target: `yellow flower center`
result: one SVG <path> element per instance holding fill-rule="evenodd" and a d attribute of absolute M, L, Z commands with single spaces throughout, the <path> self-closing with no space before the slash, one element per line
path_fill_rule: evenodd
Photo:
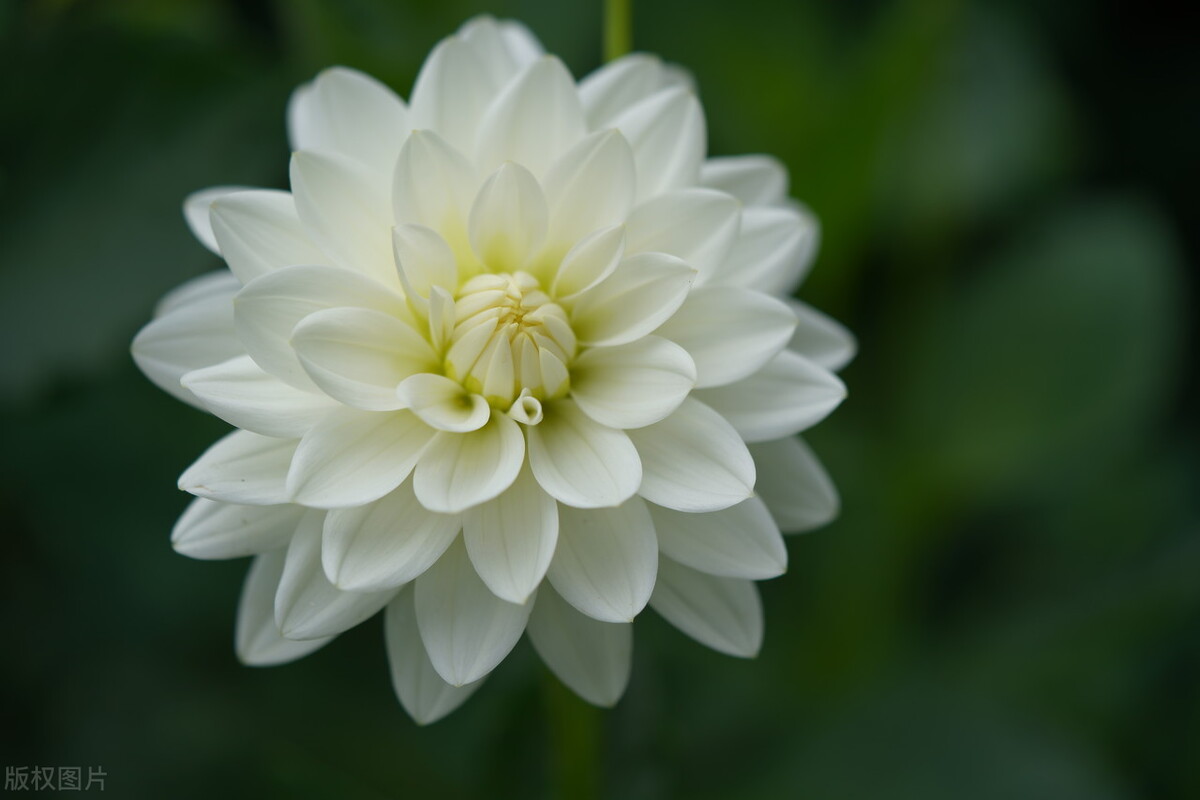
<path fill-rule="evenodd" d="M 545 293 L 532 275 L 519 271 L 512 273 L 478 275 L 460 286 L 454 309 L 455 324 L 444 360 L 445 375 L 460 382 L 467 391 L 482 394 L 491 405 L 506 411 L 519 396 L 528 395 L 543 401 L 565 395 L 569 388 L 568 365 L 575 355 L 577 344 L 564 309 Z"/>

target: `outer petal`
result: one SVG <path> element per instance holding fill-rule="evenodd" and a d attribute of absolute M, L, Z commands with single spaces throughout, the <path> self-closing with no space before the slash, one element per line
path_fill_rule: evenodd
<path fill-rule="evenodd" d="M 625 345 L 593 348 L 582 353 L 572 366 L 571 391 L 573 399 L 586 414 L 603 425 L 620 429 L 640 428 L 664 419 L 682 403 L 696 382 L 696 368 L 691 357 L 682 347 L 661 337 L 651 335 Z"/>
<path fill-rule="evenodd" d="M 493 80 L 502 85 L 518 74 L 523 67 L 535 60 L 542 54 L 541 46 L 525 26 L 513 21 L 499 22 L 490 16 L 482 15 L 469 20 L 460 27 L 458 34 L 470 47 Z"/>
<path fill-rule="evenodd" d="M 290 171 L 291 185 L 299 217 L 312 240 L 338 265 L 392 285 L 397 281 L 392 251 L 390 228 L 393 222 L 385 183 L 358 162 L 337 154 L 300 151 L 293 154 Z"/>
<path fill-rule="evenodd" d="M 690 90 L 682 87 L 673 87 L 659 91 L 632 105 L 614 119 L 610 125 L 620 130 L 633 148 L 637 169 L 639 198 L 648 199 L 666 191 L 696 184 L 707 145 L 704 117 L 700 104 Z"/>
<path fill-rule="evenodd" d="M 675 257 L 659 253 L 644 253 L 624 260 L 613 274 L 580 296 L 572 312 L 573 328 L 580 342 L 596 345 L 615 345 L 628 343 L 648 334 L 670 317 L 685 300 L 695 273 L 688 265 Z"/>
<path fill-rule="evenodd" d="M 780 352 L 790 339 L 797 324 L 795 315 L 783 301 L 755 291 L 731 287 L 704 286 L 694 289 L 676 314 L 656 332 L 681 345 L 695 361 L 698 387 L 720 386 L 745 378 L 759 370 Z"/>
<path fill-rule="evenodd" d="M 792 532 L 804 531 L 824 525 L 837 516 L 840 504 L 837 491 L 825 470 L 810 449 L 801 439 L 790 437 L 752 445 L 750 450 L 755 460 L 760 475 L 756 488 L 782 530 Z"/>
<path fill-rule="evenodd" d="M 370 412 L 342 409 L 330 414 L 304 436 L 300 442 L 287 478 L 287 486 L 296 502 L 318 508 L 332 508 L 356 506 L 374 501 L 395 489 L 409 476 L 434 432 L 408 411 Z"/>
<path fill-rule="evenodd" d="M 592 130 L 611 127 L 615 119 L 631 106 L 665 87 L 662 61 L 655 56 L 641 53 L 634 53 L 609 62 L 583 79 L 579 85 L 579 94 Z"/>
<path fill-rule="evenodd" d="M 556 502 L 541 489 L 526 464 L 511 486 L 496 498 L 467 510 L 463 519 L 464 542 L 472 562 L 481 579 L 497 597 L 515 603 L 525 603 L 542 581 L 554 552 L 558 536 L 558 515 Z"/>
<path fill-rule="evenodd" d="M 427 340 L 410 325 L 394 316 L 373 309 L 353 308 L 333 308 L 315 312 L 304 319 L 294 329 L 291 342 L 302 365 L 317 386 L 329 396 L 347 405 L 366 410 L 395 410 L 403 405 L 396 395 L 397 386 L 410 375 L 432 371 L 439 367 L 438 360 Z"/>
<path fill-rule="evenodd" d="M 407 481 L 379 500 L 362 506 L 332 510 L 326 515 L 322 548 L 322 563 L 327 578 L 340 589 L 348 591 L 374 591 L 397 587 L 416 579 L 438 559 L 461 530 L 462 522 L 458 516 L 431 512 L 420 505 L 413 492 L 411 481 Z"/>
<path fill-rule="evenodd" d="M 798 324 L 788 347 L 818 365 L 832 371 L 838 371 L 852 360 L 857 351 L 857 344 L 853 335 L 837 321 L 800 301 L 788 300 L 789 305 L 798 318 Z"/>
<path fill-rule="evenodd" d="M 410 128 L 407 109 L 399 97 L 386 86 L 368 75 L 343 67 L 332 67 L 321 72 L 312 83 L 302 87 L 293 94 L 288 109 L 288 128 L 293 150 L 310 150 L 327 151 L 354 158 L 382 176 L 390 176 L 399 149 Z"/>
<path fill-rule="evenodd" d="M 654 587 L 658 561 L 658 550 L 654 527 L 645 503 L 638 498 L 632 498 L 618 508 L 581 510 L 560 506 L 560 539 L 547 576 L 557 592 L 574 607 L 593 619 L 609 622 L 629 622 L 644 608 Z"/>
<path fill-rule="evenodd" d="M 193 370 L 217 364 L 246 353 L 234 330 L 233 295 L 237 288 L 228 281 L 215 281 L 207 275 L 186 283 L 173 293 L 178 299 L 162 305 L 168 310 L 140 330 L 132 344 L 133 359 L 141 371 L 158 386 L 184 402 L 200 407 L 196 397 L 180 383 L 182 376 Z M 185 296 L 177 294 L 189 290 Z"/>
<path fill-rule="evenodd" d="M 459 687 L 446 683 L 433 667 L 420 636 L 414 605 L 414 590 L 406 586 L 388 605 L 385 612 L 385 639 L 394 690 L 406 711 L 420 725 L 430 724 L 449 714 L 469 698 L 482 683 L 478 682 Z"/>
<path fill-rule="evenodd" d="M 696 397 L 708 404 L 728 420 L 747 442 L 767 441 L 794 434 L 811 427 L 830 413 L 846 396 L 844 384 L 832 373 L 791 351 L 784 351 L 752 376 L 735 384 L 698 391 Z"/>
<path fill-rule="evenodd" d="M 687 188 L 661 194 L 643 203 L 630 215 L 627 225 L 627 252 L 631 254 L 646 252 L 663 252 L 680 258 L 697 271 L 697 282 L 702 283 L 714 276 L 731 251 L 738 236 L 741 213 L 740 204 L 730 195 L 704 188 Z"/>
<path fill-rule="evenodd" d="M 629 432 L 643 462 L 643 478 L 639 493 L 648 500 L 662 506 L 688 512 L 714 511 L 737 504 L 751 496 L 755 480 L 754 464 L 739 435 L 720 415 L 699 401 L 689 398 L 669 417 L 654 425 Z"/>
<path fill-rule="evenodd" d="M 268 506 L 249 506 L 218 502 L 204 498 L 195 498 L 173 527 L 171 542 L 176 551 L 189 557 L 201 559 L 232 559 L 263 553 L 286 546 L 296 528 L 304 510 L 294 505 Z"/>
<path fill-rule="evenodd" d="M 460 268 L 473 264 L 473 255 L 467 240 L 466 219 L 478 186 L 474 167 L 461 153 L 432 131 L 418 130 L 413 132 L 401 150 L 394 177 L 392 201 L 395 222 L 422 225 L 438 232 L 450 246 L 458 259 Z"/>
<path fill-rule="evenodd" d="M 188 280 L 167 292 L 156 304 L 154 310 L 154 317 L 161 317 L 171 312 L 214 297 L 232 297 L 240 288 L 240 282 L 229 270 L 221 268 Z"/>
<path fill-rule="evenodd" d="M 632 646 L 632 624 L 600 622 L 580 613 L 549 587 L 541 589 L 528 623 L 528 635 L 539 655 L 551 670 L 570 688 L 590 703 L 607 707 L 615 704 L 626 688 L 631 668 Z"/>
<path fill-rule="evenodd" d="M 301 264 L 326 265 L 331 261 L 310 239 L 300 221 L 292 195 L 287 192 L 272 190 L 253 190 L 223 196 L 213 203 L 210 214 L 213 234 L 230 269 L 243 284 L 280 267 Z"/>
<path fill-rule="evenodd" d="M 545 190 L 551 212 L 549 246 L 553 254 L 560 254 L 592 232 L 625 222 L 636 198 L 636 174 L 632 149 L 618 130 L 597 131 L 579 142 L 554 163 L 546 175 Z"/>
<path fill-rule="evenodd" d="M 277 505 L 290 501 L 285 485 L 288 466 L 297 447 L 297 440 L 286 440 L 268 437 L 246 431 L 234 431 L 221 439 L 202 454 L 179 478 L 179 488 L 197 496 L 232 503 L 250 505 Z"/>
<path fill-rule="evenodd" d="M 742 286 L 777 295 L 788 295 L 795 291 L 811 263 L 819 241 L 819 230 L 815 218 L 796 203 L 795 207 L 766 207 L 746 209 L 743 213 L 741 231 L 723 267 L 714 277 L 714 283 Z"/>
<path fill-rule="evenodd" d="M 211 413 L 237 427 L 268 436 L 298 439 L 327 413 L 337 407 L 335 402 L 320 394 L 295 388 L 263 370 L 248 356 L 239 356 L 220 364 L 187 373 L 181 382 Z"/>
<path fill-rule="evenodd" d="M 362 622 L 384 607 L 395 594 L 395 590 L 362 593 L 340 591 L 327 580 L 321 565 L 321 536 L 324 512 L 308 511 L 302 520 L 289 546 L 275 601 L 275 620 L 285 638 L 300 640 L 320 638 L 338 634 Z"/>
<path fill-rule="evenodd" d="M 426 508 L 446 513 L 456 513 L 495 497 L 509 487 L 516 478 L 524 459 L 525 445 L 517 422 L 494 410 L 487 425 L 469 433 L 438 432 L 421 458 L 414 475 L 414 486 L 417 497 Z"/>
<path fill-rule="evenodd" d="M 782 202 L 787 198 L 789 181 L 786 167 L 775 158 L 764 155 L 744 155 L 740 156 L 711 158 L 703 163 L 700 173 L 700 184 L 733 195 L 748 207 L 774 205 Z"/>
<path fill-rule="evenodd" d="M 491 101 L 498 86 L 470 45 L 462 37 L 454 36 L 441 41 L 427 58 L 416 80 L 411 97 L 411 124 L 415 129 L 432 129 L 456 148 L 469 151 L 474 145 L 480 119 Z"/>
<path fill-rule="evenodd" d="M 484 677 L 511 651 L 524 629 L 532 604 L 518 605 L 497 598 L 479 578 L 461 541 L 454 543 L 436 564 L 416 581 L 415 608 L 420 634 L 435 670 L 447 682 L 454 686 L 470 684 Z"/>
<path fill-rule="evenodd" d="M 663 558 L 660 564 L 659 578 L 650 602 L 653 608 L 677 628 L 706 646 L 730 655 L 749 658 L 756 656 L 761 646 L 763 630 L 762 609 L 757 587 L 752 581 L 708 575 Z"/>
<path fill-rule="evenodd" d="M 191 193 L 185 199 L 183 208 L 185 220 L 193 234 L 206 248 L 216 254 L 221 254 L 217 240 L 214 235 L 210 220 L 210 209 L 213 202 L 219 198 L 229 194 L 246 191 L 252 187 L 241 186 L 217 186 Z"/>
<path fill-rule="evenodd" d="M 543 405 L 544 416 L 540 424 L 527 429 L 530 464 L 538 482 L 549 495 L 568 505 L 583 508 L 612 507 L 625 502 L 638 490 L 642 471 L 637 452 L 626 433 L 596 422 L 583 413 L 575 403 L 569 400 L 560 400 Z"/>
<path fill-rule="evenodd" d="M 296 324 L 315 311 L 337 307 L 369 308 L 399 317 L 408 314 L 404 298 L 387 287 L 363 275 L 339 268 L 319 266 L 293 266 L 280 269 L 253 280 L 239 292 L 233 303 L 233 313 L 237 336 L 254 359 L 262 368 L 301 389 L 317 389 L 300 364 L 289 341 Z"/>
<path fill-rule="evenodd" d="M 528 169 L 539 178 L 555 160 L 578 142 L 587 132 L 582 109 L 572 77 L 561 61 L 552 56 L 544 56 L 525 68 L 523 72 L 507 86 L 491 105 L 481 121 L 477 143 L 477 162 L 487 171 L 493 170 L 505 161 L 514 161 Z"/>
<path fill-rule="evenodd" d="M 320 638 L 303 641 L 295 641 L 283 638 L 275 622 L 274 613 L 274 599 L 284 565 L 285 551 L 281 549 L 258 556 L 252 564 L 243 587 L 238 609 L 235 638 L 237 657 L 245 664 L 251 666 L 272 666 L 296 660 L 318 649 L 330 641 L 333 637 Z"/>
<path fill-rule="evenodd" d="M 719 511 L 693 514 L 680 512 L 656 506 L 650 506 L 661 552 L 672 559 L 692 568 L 714 575 L 758 580 L 776 577 L 787 569 L 787 552 L 779 530 L 763 501 L 756 496 L 737 505 Z"/>

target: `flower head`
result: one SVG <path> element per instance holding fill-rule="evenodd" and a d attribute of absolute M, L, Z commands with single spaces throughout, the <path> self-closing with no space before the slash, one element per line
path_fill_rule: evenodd
<path fill-rule="evenodd" d="M 481 17 L 438 45 L 425 63 L 408 104 L 362 73 L 335 67 L 296 91 L 289 106 L 291 192 L 222 187 L 191 195 L 184 209 L 195 234 L 229 266 L 168 294 L 133 344 L 136 362 L 159 386 L 236 426 L 183 473 L 179 486 L 197 496 L 174 528 L 175 549 L 200 559 L 256 555 L 241 599 L 236 648 L 247 664 L 274 664 L 298 658 L 384 608 L 395 689 L 417 721 L 436 720 L 463 701 L 527 631 L 539 654 L 564 682 L 592 703 L 615 703 L 628 680 L 632 620 L 648 603 L 687 634 L 719 650 L 748 657 L 760 647 L 761 617 L 754 581 L 779 575 L 787 564 L 780 530 L 810 529 L 834 516 L 837 498 L 820 465 L 794 434 L 822 419 L 845 395 L 834 370 L 852 355 L 853 342 L 839 325 L 790 298 L 815 249 L 816 227 L 806 210 L 786 199 L 787 175 L 776 161 L 759 156 L 707 159 L 703 113 L 684 73 L 639 54 L 615 61 L 579 83 L 519 25 Z"/>

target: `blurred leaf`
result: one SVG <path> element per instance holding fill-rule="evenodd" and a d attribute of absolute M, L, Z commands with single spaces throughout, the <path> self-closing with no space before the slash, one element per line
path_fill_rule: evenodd
<path fill-rule="evenodd" d="M 1181 264 L 1170 229 L 1155 208 L 1128 199 L 1081 204 L 1038 220 L 1023 237 L 946 302 L 913 310 L 914 336 L 902 336 L 894 350 L 891 374 L 903 433 L 899 456 L 910 470 L 922 471 L 932 499 L 1007 491 L 1010 487 L 1055 480 L 1065 471 L 1087 468 L 1144 437 L 1170 399 L 1179 358 Z"/>

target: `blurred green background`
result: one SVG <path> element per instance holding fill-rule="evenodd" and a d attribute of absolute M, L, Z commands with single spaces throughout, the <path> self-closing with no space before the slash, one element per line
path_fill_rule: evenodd
<path fill-rule="evenodd" d="M 556 742 L 598 740 L 603 798 L 1099 799 L 1200 797 L 1200 504 L 1195 374 L 1200 78 L 1194 23 L 1136 3 L 907 1 L 637 0 L 634 45 L 686 65 L 697 75 L 714 153 L 773 152 L 791 167 L 794 191 L 824 222 L 824 249 L 801 296 L 844 321 L 860 336 L 861 356 L 845 373 L 851 398 L 810 436 L 842 491 L 845 513 L 827 529 L 790 540 L 790 573 L 764 586 L 768 639 L 756 663 L 706 651 L 648 613 L 638 622 L 633 682 L 615 711 L 592 711 L 555 686 L 525 642 L 465 707 L 429 729 L 414 727 L 392 696 L 378 618 L 297 664 L 263 671 L 239 666 L 232 655 L 232 619 L 245 563 L 199 563 L 172 553 L 167 532 L 186 502 L 174 478 L 225 427 L 158 392 L 132 368 L 127 344 L 163 291 L 218 264 L 186 231 L 179 209 L 184 193 L 213 184 L 286 185 L 283 110 L 290 88 L 331 63 L 363 68 L 406 94 L 425 53 L 466 18 L 484 11 L 523 19 L 580 76 L 596 67 L 601 49 L 600 3 L 323 0 L 0 2 L 0 338 L 2 667 L 0 765 L 103 765 L 108 794 L 121 797 L 548 797 L 562 784 Z M 546 711 L 562 705 L 572 727 L 558 729 Z"/>

